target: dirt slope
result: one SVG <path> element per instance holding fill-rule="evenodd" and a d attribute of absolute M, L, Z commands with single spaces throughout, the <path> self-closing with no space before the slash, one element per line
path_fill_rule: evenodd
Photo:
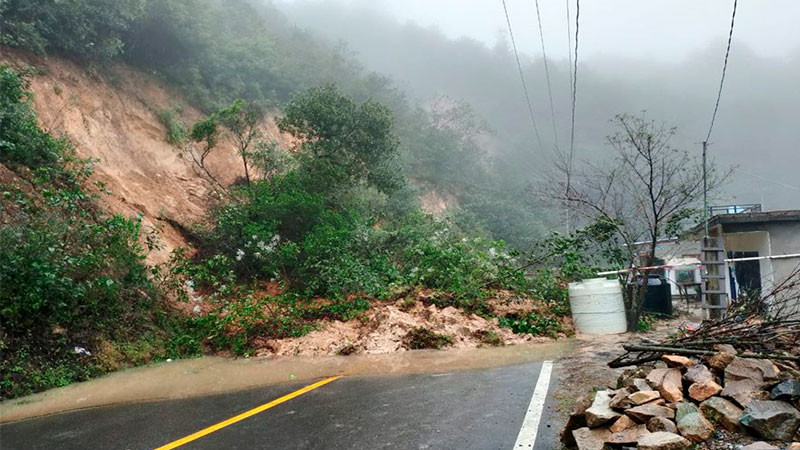
<path fill-rule="evenodd" d="M 158 230 L 163 247 L 150 253 L 149 262 L 157 264 L 167 260 L 173 248 L 187 244 L 182 235 L 167 219 L 188 225 L 201 219 L 210 204 L 210 186 L 196 172 L 186 152 L 166 142 L 166 131 L 157 116 L 158 111 L 178 106 L 183 109 L 181 119 L 189 125 L 202 116 L 200 112 L 190 107 L 179 94 L 148 74 L 120 65 L 96 71 L 55 57 L 40 57 L 0 47 L 0 61 L 16 67 L 34 66 L 35 70 L 31 77 L 31 88 L 34 93 L 34 103 L 43 127 L 56 134 L 64 134 L 73 142 L 79 157 L 97 159 L 94 178 L 104 183 L 112 195 L 103 196 L 102 202 L 109 212 L 132 216 L 141 215 L 144 228 Z M 244 173 L 232 142 L 223 140 L 209 158 L 209 167 L 223 184 L 230 184 Z M 265 131 L 267 137 L 284 141 L 270 116 Z"/>

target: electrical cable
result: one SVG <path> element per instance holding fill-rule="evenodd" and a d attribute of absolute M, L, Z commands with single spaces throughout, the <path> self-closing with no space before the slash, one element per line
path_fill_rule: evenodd
<path fill-rule="evenodd" d="M 501 0 L 504 10 L 507 24 L 512 46 L 514 52 L 519 73 L 531 121 L 540 149 L 544 149 L 536 122 L 530 97 L 519 56 L 512 28 L 507 6 L 505 0 Z"/>
<path fill-rule="evenodd" d="M 737 0 L 734 0 L 729 33 L 722 72 L 718 93 L 709 129 L 705 141 L 708 142 L 714 126 L 716 117 L 718 110 L 723 89 L 729 57 L 734 29 L 735 20 L 737 5 Z"/>
<path fill-rule="evenodd" d="M 554 144 L 557 150 L 558 148 L 558 136 L 556 124 L 556 120 L 550 77 L 546 51 L 541 19 L 539 0 L 535 0 L 535 4 L 536 10 L 538 27 L 540 38 L 545 73 L 548 91 L 552 122 L 554 137 Z"/>

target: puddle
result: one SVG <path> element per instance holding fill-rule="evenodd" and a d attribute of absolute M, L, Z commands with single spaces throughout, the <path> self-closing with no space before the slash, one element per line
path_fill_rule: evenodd
<path fill-rule="evenodd" d="M 216 394 L 250 388 L 338 375 L 348 376 L 363 375 L 437 373 L 478 369 L 560 358 L 570 354 L 577 345 L 576 341 L 569 339 L 548 343 L 522 344 L 493 348 L 454 349 L 441 351 L 430 350 L 368 355 L 306 357 L 289 357 L 236 359 L 211 356 L 158 364 L 117 372 L 101 378 L 52 390 L 0 404 L 0 423 L 80 409 L 124 403 L 173 399 Z"/>

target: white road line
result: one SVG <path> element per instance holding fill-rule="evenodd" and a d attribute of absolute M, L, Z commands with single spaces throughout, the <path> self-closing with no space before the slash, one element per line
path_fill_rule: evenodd
<path fill-rule="evenodd" d="M 538 429 L 549 386 L 553 363 L 552 361 L 544 361 L 542 365 L 538 379 L 527 411 L 516 441 L 514 445 L 514 450 L 525 449 L 533 449 L 536 441 Z"/>

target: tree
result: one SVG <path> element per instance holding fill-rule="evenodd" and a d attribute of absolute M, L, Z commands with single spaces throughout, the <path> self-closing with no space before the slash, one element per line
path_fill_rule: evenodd
<path fill-rule="evenodd" d="M 229 106 L 220 110 L 216 114 L 220 123 L 230 131 L 236 141 L 239 153 L 242 159 L 247 186 L 250 186 L 251 182 L 248 160 L 248 154 L 251 148 L 259 138 L 261 134 L 258 129 L 266 115 L 266 111 L 256 103 L 237 99 Z"/>
<path fill-rule="evenodd" d="M 393 192 L 403 186 L 404 180 L 401 170 L 396 163 L 399 154 L 398 141 L 393 131 L 393 117 L 391 111 L 381 104 L 370 100 L 358 104 L 343 94 L 332 84 L 310 89 L 293 97 L 284 109 L 284 117 L 277 121 L 280 131 L 292 134 L 297 140 L 301 166 L 316 182 L 318 190 L 330 190 L 340 187 L 350 187 L 360 184 L 367 184 L 385 193 Z"/>
<path fill-rule="evenodd" d="M 624 257 L 630 265 L 635 266 L 644 240 L 643 263 L 647 267 L 655 261 L 658 240 L 663 237 L 673 237 L 681 226 L 702 203 L 703 189 L 703 169 L 701 159 L 686 151 L 673 148 L 669 143 L 677 129 L 638 117 L 622 113 L 611 121 L 619 130 L 606 139 L 614 151 L 614 157 L 606 163 L 587 164 L 582 171 L 572 174 L 566 164 L 557 164 L 557 178 L 550 181 L 550 191 L 556 199 L 566 203 L 592 222 L 602 221 L 611 224 L 624 249 Z M 629 329 L 635 330 L 641 315 L 641 310 L 646 294 L 647 282 L 639 283 L 635 293 L 625 297 Z M 711 164 L 707 174 L 709 191 L 717 190 L 726 176 L 718 175 Z M 646 280 L 651 270 L 638 270 L 639 280 Z M 622 281 L 629 281 L 636 275 L 632 273 Z"/>

